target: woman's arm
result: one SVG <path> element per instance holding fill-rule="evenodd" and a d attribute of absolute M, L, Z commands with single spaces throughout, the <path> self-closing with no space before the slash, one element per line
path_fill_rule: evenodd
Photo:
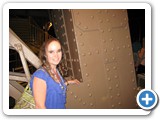
<path fill-rule="evenodd" d="M 43 80 L 39 78 L 35 77 L 34 76 L 33 85 L 33 92 L 36 108 L 37 109 L 46 109 L 45 105 L 46 95 L 46 88 L 47 90 L 46 86 L 46 82 Z"/>

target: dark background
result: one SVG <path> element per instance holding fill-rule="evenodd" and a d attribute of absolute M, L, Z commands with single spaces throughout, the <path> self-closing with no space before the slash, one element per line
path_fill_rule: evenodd
<path fill-rule="evenodd" d="M 128 18 L 129 22 L 130 32 L 132 43 L 136 41 L 141 41 L 142 39 L 145 35 L 145 10 L 143 9 L 129 9 L 127 10 L 128 14 Z M 46 9 L 17 9 L 19 10 L 15 9 L 13 9 L 9 11 L 10 18 L 15 17 L 25 18 L 32 17 L 41 28 L 49 21 L 50 21 L 49 18 L 48 10 Z M 51 30 L 50 29 L 49 33 L 54 36 L 55 34 L 54 35 L 54 30 L 52 27 Z"/>

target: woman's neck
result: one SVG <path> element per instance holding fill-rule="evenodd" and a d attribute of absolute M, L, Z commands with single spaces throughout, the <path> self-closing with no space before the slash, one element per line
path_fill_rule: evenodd
<path fill-rule="evenodd" d="M 51 66 L 51 69 L 55 74 L 56 70 L 56 66 Z"/>

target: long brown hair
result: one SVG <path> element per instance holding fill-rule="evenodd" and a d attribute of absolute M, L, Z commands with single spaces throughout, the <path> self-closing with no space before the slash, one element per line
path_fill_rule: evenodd
<path fill-rule="evenodd" d="M 51 71 L 51 68 L 46 58 L 46 51 L 48 47 L 48 46 L 51 42 L 55 41 L 59 42 L 59 43 L 62 48 L 60 41 L 58 39 L 54 38 L 51 38 L 49 39 L 43 43 L 40 49 L 39 56 L 40 59 L 42 63 L 42 67 L 47 71 L 45 72 L 48 72 L 51 77 L 56 81 L 56 79 L 54 75 Z"/>

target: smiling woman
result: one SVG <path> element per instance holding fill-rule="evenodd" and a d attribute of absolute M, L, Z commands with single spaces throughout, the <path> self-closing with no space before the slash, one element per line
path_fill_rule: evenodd
<path fill-rule="evenodd" d="M 42 45 L 41 50 L 39 56 L 42 62 L 42 66 L 36 71 L 34 73 L 31 78 L 30 84 L 31 90 L 32 88 L 34 98 L 35 100 L 36 108 L 39 109 L 65 109 L 66 99 L 66 91 L 67 85 L 71 84 L 71 83 L 75 84 L 79 84 L 79 81 L 75 79 L 76 80 L 71 80 L 65 81 L 62 77 L 60 73 L 57 68 L 57 66 L 60 62 L 62 58 L 62 54 L 61 45 L 59 41 L 55 38 L 52 38 L 48 40 Z"/>

